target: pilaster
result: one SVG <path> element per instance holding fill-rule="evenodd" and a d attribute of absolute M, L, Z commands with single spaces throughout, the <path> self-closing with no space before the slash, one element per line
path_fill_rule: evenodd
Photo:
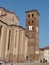
<path fill-rule="evenodd" d="M 7 31 L 6 26 L 2 26 L 2 30 L 1 39 L 1 60 L 5 61 L 4 60 L 5 55 L 5 51 L 6 41 L 6 31 L 7 33 L 6 29 Z"/>

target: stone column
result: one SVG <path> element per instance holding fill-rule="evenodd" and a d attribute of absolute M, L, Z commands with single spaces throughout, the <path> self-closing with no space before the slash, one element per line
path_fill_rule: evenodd
<path fill-rule="evenodd" d="M 18 62 L 22 62 L 23 50 L 23 34 L 24 36 L 23 31 L 20 27 L 19 34 L 19 41 L 18 45 L 19 43 L 18 48 Z"/>
<path fill-rule="evenodd" d="M 2 30 L 1 39 L 1 58 L 4 62 L 5 53 L 5 49 L 6 43 L 6 26 L 2 26 Z"/>
<path fill-rule="evenodd" d="M 19 37 L 19 32 L 20 34 L 19 28 L 15 30 L 17 30 L 17 35 L 16 46 L 16 60 L 18 63 L 18 59 L 19 49 L 19 40 L 20 42 Z"/>
<path fill-rule="evenodd" d="M 13 26 L 11 29 L 10 40 L 9 52 L 9 61 L 12 62 L 13 60 L 13 50 L 14 38 L 14 31 Z"/>
<path fill-rule="evenodd" d="M 14 40 L 13 45 L 13 62 L 17 62 L 18 51 L 18 47 L 19 37 L 19 29 L 17 28 L 18 29 L 14 29 L 14 37 L 13 37 L 14 39 L 13 42 Z"/>
<path fill-rule="evenodd" d="M 9 54 L 8 49 L 8 45 L 9 33 L 9 28 L 7 26 L 7 30 L 6 41 L 5 52 L 5 58 L 7 61 L 8 57 L 8 52 Z"/>
<path fill-rule="evenodd" d="M 24 47 L 23 45 L 24 51 L 23 49 L 24 57 L 24 61 L 27 61 L 27 58 L 26 57 L 28 56 L 27 51 L 27 45 L 28 39 L 25 35 L 24 33 Z"/>
<path fill-rule="evenodd" d="M 13 36 L 12 40 L 14 41 L 12 43 L 13 47 L 12 45 L 13 53 L 12 51 L 13 56 L 13 60 L 11 61 L 15 62 L 15 60 L 16 56 L 15 58 L 16 53 L 15 44 L 15 40 L 16 32 L 14 27 L 13 31 L 13 35 L 12 38 Z"/>
<path fill-rule="evenodd" d="M 18 51 L 19 39 L 19 28 L 17 31 L 17 36 L 16 47 L 16 55 L 18 55 Z"/>
<path fill-rule="evenodd" d="M 23 62 L 24 60 L 23 48 L 24 42 L 23 44 L 24 38 L 24 32 L 25 31 L 21 30 L 21 34 L 22 34 L 20 38 L 22 39 L 20 40 L 21 48 L 20 46 L 21 50 L 20 53 L 21 57 L 20 61 Z"/>

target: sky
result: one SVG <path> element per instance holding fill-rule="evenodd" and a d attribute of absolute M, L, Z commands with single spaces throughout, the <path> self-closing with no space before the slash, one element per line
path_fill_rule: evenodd
<path fill-rule="evenodd" d="M 40 14 L 39 19 L 39 47 L 44 47 L 49 46 L 49 0 L 0 0 L 0 7 L 3 7 L 8 10 L 15 13 L 16 15 L 17 16 L 18 16 L 20 20 L 19 23 L 19 24 L 25 28 L 26 24 L 26 16 L 25 11 L 37 9 L 35 10 L 38 10 L 39 14 Z"/>

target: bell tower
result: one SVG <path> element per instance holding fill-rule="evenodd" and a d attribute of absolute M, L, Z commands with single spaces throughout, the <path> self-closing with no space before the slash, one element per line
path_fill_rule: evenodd
<path fill-rule="evenodd" d="M 31 11 L 26 11 L 26 33 L 25 33 L 28 38 L 27 48 L 27 52 L 28 54 L 27 55 L 28 61 L 35 61 L 39 60 L 39 19 L 38 21 L 39 17 L 39 14 L 37 10 L 29 10 Z"/>

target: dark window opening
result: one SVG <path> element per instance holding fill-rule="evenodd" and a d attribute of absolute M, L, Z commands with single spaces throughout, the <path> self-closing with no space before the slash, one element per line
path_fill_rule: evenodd
<path fill-rule="evenodd" d="M 14 18 L 11 20 L 14 21 Z"/>
<path fill-rule="evenodd" d="M 30 15 L 27 16 L 30 18 Z"/>
<path fill-rule="evenodd" d="M 8 49 L 9 51 L 10 39 L 11 29 L 10 31 L 9 29 L 9 33 L 8 44 Z"/>
<path fill-rule="evenodd" d="M 28 21 L 28 24 L 30 24 L 30 21 Z"/>
<path fill-rule="evenodd" d="M 32 23 L 34 22 L 33 20 Z"/>
<path fill-rule="evenodd" d="M 30 61 L 32 61 L 31 59 Z"/>
<path fill-rule="evenodd" d="M 34 15 L 35 14 L 32 14 L 32 18 Z"/>
<path fill-rule="evenodd" d="M 26 60 L 28 60 L 28 56 L 26 56 Z"/>
<path fill-rule="evenodd" d="M 34 27 L 31 28 L 34 30 Z"/>
<path fill-rule="evenodd" d="M 17 35 L 17 30 L 16 30 L 15 41 L 15 47 L 16 47 Z"/>

